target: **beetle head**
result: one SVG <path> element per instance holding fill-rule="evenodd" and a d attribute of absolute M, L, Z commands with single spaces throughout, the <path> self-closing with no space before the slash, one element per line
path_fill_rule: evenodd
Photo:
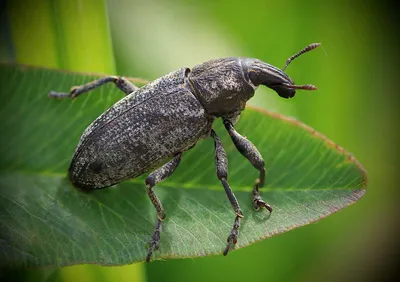
<path fill-rule="evenodd" d="M 320 43 L 315 43 L 308 46 L 289 58 L 286 62 L 285 66 L 282 70 L 276 67 L 262 61 L 253 59 L 247 60 L 246 59 L 243 63 L 247 66 L 249 79 L 254 86 L 264 85 L 276 91 L 279 96 L 285 98 L 293 98 L 296 92 L 296 89 L 309 90 L 316 90 L 317 88 L 311 84 L 301 85 L 295 85 L 294 81 L 284 72 L 286 68 L 290 63 L 294 59 L 304 53 L 314 49 L 320 45 Z"/>

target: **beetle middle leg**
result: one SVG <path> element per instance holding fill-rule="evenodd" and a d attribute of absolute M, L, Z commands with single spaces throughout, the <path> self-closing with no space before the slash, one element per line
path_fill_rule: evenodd
<path fill-rule="evenodd" d="M 157 212 L 157 217 L 158 217 L 155 229 L 153 233 L 149 248 L 148 253 L 146 257 L 146 261 L 149 262 L 153 251 L 159 248 L 161 228 L 161 221 L 165 220 L 166 216 L 163 208 L 161 202 L 154 192 L 153 189 L 156 184 L 164 180 L 172 174 L 175 170 L 179 164 L 183 153 L 178 153 L 174 158 L 159 168 L 154 171 L 147 177 L 145 181 L 147 193 L 149 197 Z"/>
<path fill-rule="evenodd" d="M 122 91 L 127 95 L 128 95 L 139 88 L 126 79 L 122 77 L 114 76 L 104 77 L 99 79 L 80 86 L 76 86 L 72 87 L 70 93 L 58 92 L 52 91 L 47 95 L 51 98 L 75 98 L 80 95 L 88 92 L 94 89 L 102 86 L 108 83 L 112 82 Z"/>
<path fill-rule="evenodd" d="M 262 200 L 259 192 L 259 188 L 264 186 L 265 182 L 265 170 L 264 161 L 261 155 L 255 146 L 246 138 L 240 135 L 234 128 L 232 124 L 229 120 L 225 119 L 224 124 L 234 144 L 240 153 L 250 161 L 250 162 L 260 173 L 259 177 L 256 181 L 255 185 L 252 192 L 253 196 L 253 206 L 255 210 L 259 210 L 261 208 L 266 208 L 270 212 L 272 212 L 272 208 L 269 204 Z"/>
<path fill-rule="evenodd" d="M 237 200 L 227 181 L 228 175 L 228 162 L 225 150 L 224 149 L 220 140 L 216 134 L 214 130 L 211 130 L 211 136 L 214 140 L 215 148 L 215 160 L 216 166 L 217 176 L 220 180 L 224 188 L 228 198 L 235 212 L 236 216 L 234 224 L 231 233 L 228 237 L 227 242 L 228 243 L 224 252 L 222 253 L 226 256 L 231 248 L 237 243 L 237 239 L 239 234 L 239 229 L 240 225 L 238 220 L 244 216 L 240 208 Z"/>

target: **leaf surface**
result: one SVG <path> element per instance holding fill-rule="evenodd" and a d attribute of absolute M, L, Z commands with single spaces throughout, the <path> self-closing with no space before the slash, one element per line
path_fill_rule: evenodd
<path fill-rule="evenodd" d="M 72 101 L 47 99 L 47 94 L 50 90 L 67 91 L 73 86 L 93 80 L 97 76 L 22 66 L 0 65 L 0 92 L 2 96 L 0 112 L 0 261 L 4 264 L 32 265 L 37 266 L 57 265 L 61 266 L 84 263 L 93 263 L 105 265 L 120 265 L 144 260 L 147 252 L 145 247 L 151 237 L 156 219 L 156 213 L 146 194 L 144 176 L 124 182 L 111 188 L 88 193 L 80 192 L 71 185 L 66 175 L 71 157 L 83 131 L 95 118 L 123 96 L 113 85 L 108 85 Z M 235 129 L 243 135 L 248 137 L 260 151 L 266 163 L 267 185 L 261 189 L 263 198 L 275 209 L 269 217 L 267 211 L 253 211 L 252 206 L 251 189 L 259 173 L 235 148 L 219 120 L 214 123 L 214 127 L 221 139 L 227 152 L 229 161 L 229 182 L 236 195 L 245 216 L 241 221 L 240 232 L 237 249 L 269 237 L 316 221 L 353 203 L 364 195 L 367 181 L 366 173 L 352 155 L 309 127 L 293 119 L 259 109 L 249 108 L 243 112 Z M 168 218 L 163 224 L 160 249 L 153 254 L 153 259 L 192 257 L 223 253 L 234 220 L 234 214 L 215 172 L 213 140 L 206 139 L 200 141 L 193 149 L 185 153 L 180 166 L 170 178 L 157 186 L 156 192 L 163 204 Z"/>

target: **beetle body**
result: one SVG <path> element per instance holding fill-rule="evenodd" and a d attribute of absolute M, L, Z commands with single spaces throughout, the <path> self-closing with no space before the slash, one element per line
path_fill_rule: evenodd
<path fill-rule="evenodd" d="M 183 152 L 194 146 L 202 138 L 209 137 L 212 123 L 215 118 L 223 116 L 229 117 L 238 115 L 244 109 L 246 101 L 254 95 L 254 85 L 245 77 L 242 63 L 244 59 L 236 58 L 226 58 L 209 61 L 194 67 L 192 71 L 186 67 L 168 74 L 137 90 L 119 101 L 99 117 L 85 130 L 77 147 L 69 169 L 69 177 L 74 185 L 84 189 L 92 189 L 109 187 L 124 180 L 134 178 L 153 168 L 158 167 L 166 162 L 179 152 Z"/>
<path fill-rule="evenodd" d="M 200 103 L 186 86 L 185 67 L 158 79 L 120 100 L 94 121 L 83 134 L 76 150 L 69 169 L 70 180 L 77 186 L 86 189 L 104 188 L 130 178 L 134 178 L 153 168 L 158 167 L 173 157 L 176 153 L 185 151 L 196 144 L 199 139 L 208 135 L 211 128 L 212 118 L 208 116 Z"/>
<path fill-rule="evenodd" d="M 283 98 L 290 98 L 295 95 L 296 89 L 315 90 L 314 85 L 295 85 L 288 75 L 283 71 L 294 58 L 321 45 L 317 43 L 308 46 L 288 59 L 283 70 L 266 63 L 257 59 L 231 57 L 213 60 L 198 65 L 192 68 L 182 68 L 166 75 L 146 85 L 139 89 L 124 78 L 112 76 L 102 78 L 93 82 L 72 89 L 70 93 L 50 92 L 49 96 L 55 98 L 76 97 L 108 82 L 114 82 L 127 96 L 116 103 L 94 121 L 84 132 L 76 149 L 69 168 L 69 177 L 75 186 L 88 190 L 108 187 L 130 178 L 134 178 L 150 170 L 155 169 L 146 179 L 145 183 L 148 196 L 156 210 L 158 219 L 151 239 L 146 261 L 150 260 L 153 250 L 158 249 L 160 243 L 161 223 L 166 217 L 161 203 L 153 190 L 156 185 L 172 174 L 180 162 L 182 153 L 192 148 L 202 138 L 214 138 L 216 172 L 236 215 L 233 227 L 228 239 L 224 255 L 237 243 L 240 219 L 243 215 L 238 202 L 228 183 L 228 160 L 221 142 L 211 127 L 215 119 L 222 118 L 224 125 L 237 149 L 260 173 L 252 191 L 253 207 L 257 210 L 264 208 L 272 212 L 271 206 L 262 200 L 258 189 L 265 184 L 265 168 L 263 158 L 251 141 L 237 133 L 234 126 L 249 99 L 253 96 L 258 85 L 264 85 L 274 90 Z"/>

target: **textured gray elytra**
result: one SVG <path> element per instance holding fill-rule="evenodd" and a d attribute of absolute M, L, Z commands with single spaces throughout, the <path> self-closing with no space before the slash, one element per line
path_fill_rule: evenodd
<path fill-rule="evenodd" d="M 185 69 L 180 69 L 150 83 L 122 99 L 100 116 L 85 130 L 77 147 L 69 170 L 71 181 L 77 186 L 90 189 L 108 187 L 129 178 L 134 178 L 155 167 L 159 166 L 178 153 L 185 151 L 199 140 L 209 134 L 213 118 L 207 114 L 195 96 L 185 87 Z M 94 162 L 97 169 L 102 164 L 101 170 L 91 169 Z"/>
<path fill-rule="evenodd" d="M 191 68 L 182 68 L 166 75 L 142 87 L 138 88 L 122 77 L 109 76 L 78 87 L 73 87 L 70 93 L 49 92 L 49 96 L 54 98 L 75 97 L 108 83 L 112 82 L 127 95 L 111 107 L 93 122 L 82 134 L 69 168 L 69 178 L 74 185 L 86 190 L 105 188 L 155 169 L 145 180 L 148 195 L 156 210 L 158 219 L 152 237 L 146 261 L 150 261 L 153 251 L 158 249 L 160 244 L 161 223 L 166 217 L 162 204 L 153 190 L 154 186 L 171 175 L 180 163 L 182 153 L 192 148 L 200 139 L 210 137 L 214 139 L 216 172 L 236 215 L 232 231 L 228 237 L 224 255 L 236 244 L 239 232 L 240 220 L 243 216 L 238 202 L 228 183 L 228 160 L 220 139 L 212 129 L 212 122 L 220 116 L 236 148 L 260 173 L 253 190 L 253 205 L 255 209 L 265 208 L 272 212 L 271 206 L 262 200 L 258 189 L 265 183 L 265 170 L 263 158 L 255 146 L 248 140 L 235 131 L 234 126 L 249 99 L 253 96 L 256 88 L 260 85 L 264 85 L 276 91 L 281 97 L 290 98 L 294 96 L 296 89 L 315 90 L 313 85 L 296 85 L 284 71 L 257 59 L 229 57 L 209 61 Z M 284 68 L 294 59 L 302 54 L 319 46 L 319 42 L 308 46 L 288 59 Z"/>

